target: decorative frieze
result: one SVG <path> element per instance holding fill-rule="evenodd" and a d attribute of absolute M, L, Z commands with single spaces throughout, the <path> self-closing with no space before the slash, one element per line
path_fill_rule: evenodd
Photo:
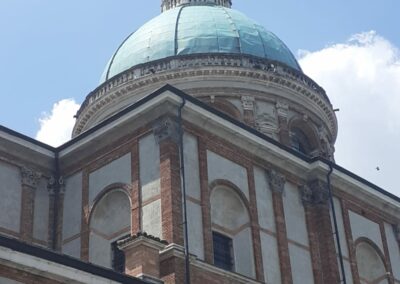
<path fill-rule="evenodd" d="M 269 184 L 272 191 L 280 193 L 283 193 L 286 180 L 284 176 L 274 170 L 270 170 L 266 172 L 267 179 Z"/>
<path fill-rule="evenodd" d="M 38 185 L 42 176 L 42 174 L 41 173 L 26 167 L 22 167 L 21 170 L 21 184 L 32 188 L 36 188 Z"/>
<path fill-rule="evenodd" d="M 301 193 L 301 197 L 304 204 L 307 205 L 314 205 L 325 204 L 328 202 L 329 198 L 329 191 L 326 183 L 319 180 L 314 180 L 306 184 L 299 187 Z"/>
<path fill-rule="evenodd" d="M 179 132 L 179 126 L 175 119 L 174 119 L 170 117 L 162 117 L 157 120 L 153 125 L 153 133 L 157 142 L 158 143 L 159 143 L 165 140 L 170 139 L 176 142 L 179 142 L 180 137 Z"/>

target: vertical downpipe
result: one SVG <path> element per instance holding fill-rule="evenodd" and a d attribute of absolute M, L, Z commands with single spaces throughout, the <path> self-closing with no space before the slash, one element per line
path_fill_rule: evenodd
<path fill-rule="evenodd" d="M 346 278 L 343 259 L 342 251 L 340 242 L 340 238 L 338 230 L 338 226 L 337 221 L 335 208 L 332 191 L 331 186 L 331 175 L 333 171 L 332 163 L 330 161 L 329 163 L 329 167 L 330 169 L 327 175 L 327 183 L 329 195 L 329 198 L 332 212 L 334 225 L 335 233 L 334 231 L 339 256 L 339 260 L 342 278 L 344 278 L 339 282 L 346 284 Z"/>
<path fill-rule="evenodd" d="M 184 240 L 185 264 L 185 284 L 190 284 L 190 256 L 189 247 L 188 232 L 187 213 L 186 190 L 185 170 L 184 161 L 184 152 L 183 133 L 182 110 L 186 103 L 186 99 L 182 96 L 182 103 L 179 108 L 178 113 L 179 148 L 180 164 L 181 187 L 182 189 L 183 211 Z"/>

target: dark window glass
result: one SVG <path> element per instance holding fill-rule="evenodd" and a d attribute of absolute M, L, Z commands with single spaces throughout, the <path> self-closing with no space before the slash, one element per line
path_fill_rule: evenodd
<path fill-rule="evenodd" d="M 118 272 L 123 273 L 125 272 L 125 255 L 123 251 L 118 248 L 117 242 L 122 239 L 125 239 L 127 236 L 124 237 L 116 241 L 111 244 L 112 254 L 112 269 Z"/>
<path fill-rule="evenodd" d="M 233 271 L 233 252 L 232 239 L 219 233 L 215 232 L 213 232 L 213 238 L 214 260 L 214 265 L 221 268 L 226 270 Z"/>
<path fill-rule="evenodd" d="M 305 154 L 309 154 L 310 150 L 310 144 L 307 137 L 304 133 L 304 132 L 299 129 L 296 128 L 292 130 L 291 137 L 291 147 L 297 151 L 302 153 Z"/>

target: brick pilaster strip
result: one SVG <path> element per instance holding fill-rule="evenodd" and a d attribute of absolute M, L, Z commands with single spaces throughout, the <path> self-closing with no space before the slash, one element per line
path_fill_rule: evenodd
<path fill-rule="evenodd" d="M 345 230 L 345 234 L 347 242 L 349 255 L 352 274 L 354 283 L 360 283 L 360 281 L 357 264 L 356 258 L 356 254 L 354 242 L 352 236 L 352 232 L 349 215 L 348 206 L 346 201 L 342 199 L 341 201 L 342 203 L 342 207 L 343 221 Z"/>
<path fill-rule="evenodd" d="M 284 189 L 285 179 L 282 175 L 273 171 L 267 171 L 267 178 L 269 182 L 272 193 L 274 211 L 275 215 L 276 229 L 280 265 L 282 278 L 282 284 L 293 284 L 288 242 L 286 227 L 285 215 L 284 211 L 283 198 L 282 194 Z"/>
<path fill-rule="evenodd" d="M 90 208 L 89 207 L 89 173 L 88 169 L 84 169 L 82 175 L 82 201 L 81 236 L 81 259 L 85 261 L 89 261 L 89 241 L 90 237 L 89 218 L 89 212 Z"/>
<path fill-rule="evenodd" d="M 304 186 L 300 187 L 303 202 L 306 212 L 306 220 L 309 234 L 311 255 L 312 258 L 313 270 L 316 283 L 338 283 L 340 279 L 336 253 L 335 242 L 330 215 L 329 196 L 327 185 L 321 181 L 315 180 Z"/>
<path fill-rule="evenodd" d="M 141 231 L 142 228 L 141 223 L 141 205 L 140 182 L 140 175 L 139 148 L 139 144 L 137 139 L 132 146 L 131 159 L 131 164 L 132 190 L 131 194 L 132 198 L 132 202 L 131 206 L 132 210 L 131 214 L 131 234 L 134 235 Z"/>
<path fill-rule="evenodd" d="M 261 243 L 260 228 L 259 224 L 257 206 L 256 197 L 256 193 L 253 167 L 251 165 L 247 167 L 248 178 L 249 194 L 250 212 L 252 235 L 254 256 L 256 276 L 256 279 L 259 281 L 264 282 L 265 278 L 263 269 L 262 248 Z"/>
<path fill-rule="evenodd" d="M 21 239 L 31 244 L 33 237 L 34 213 L 35 193 L 42 174 L 26 167 L 21 167 L 21 184 L 22 188 L 21 203 L 20 228 Z"/>
<path fill-rule="evenodd" d="M 202 212 L 203 228 L 204 248 L 204 252 L 205 262 L 213 265 L 213 245 L 211 219 L 211 212 L 210 197 L 208 175 L 207 154 L 207 150 L 206 145 L 202 138 L 199 138 L 198 141 L 199 165 L 200 180 L 201 192 L 201 202 Z"/>
<path fill-rule="evenodd" d="M 173 243 L 183 245 L 182 204 L 181 184 L 180 173 L 179 149 L 177 143 L 171 139 L 166 139 L 160 142 L 160 168 L 161 190 L 162 227 L 163 239 L 167 240 L 169 243 Z"/>
<path fill-rule="evenodd" d="M 311 205 L 306 204 L 304 205 L 305 211 L 306 221 L 309 239 L 312 264 L 314 279 L 315 283 L 323 283 L 323 276 L 321 264 L 320 250 L 318 234 L 318 230 L 319 230 L 316 219 L 316 213 L 314 209 Z"/>

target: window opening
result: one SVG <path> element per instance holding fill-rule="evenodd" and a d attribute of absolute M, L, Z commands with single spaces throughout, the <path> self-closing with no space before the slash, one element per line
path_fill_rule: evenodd
<path fill-rule="evenodd" d="M 232 239 L 226 236 L 216 232 L 213 232 L 213 238 L 214 260 L 214 265 L 218 267 L 226 270 L 233 271 L 234 267 L 233 256 L 233 250 Z"/>

